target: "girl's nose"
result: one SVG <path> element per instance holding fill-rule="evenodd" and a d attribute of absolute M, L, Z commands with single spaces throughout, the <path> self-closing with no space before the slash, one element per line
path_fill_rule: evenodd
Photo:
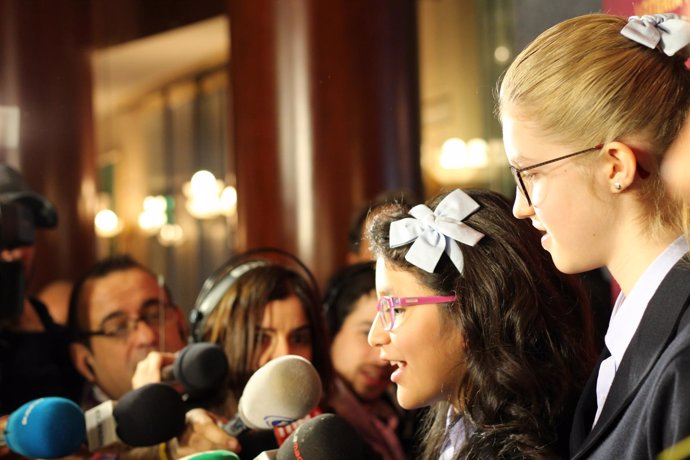
<path fill-rule="evenodd" d="M 377 314 L 372 323 L 368 336 L 368 342 L 370 346 L 375 347 L 380 346 L 389 342 L 389 334 L 384 328 L 379 317 L 380 313 Z"/>
<path fill-rule="evenodd" d="M 519 189 L 516 189 L 515 198 L 512 211 L 514 216 L 519 219 L 524 219 L 529 217 L 535 213 L 532 206 L 528 204 L 527 200 Z"/>

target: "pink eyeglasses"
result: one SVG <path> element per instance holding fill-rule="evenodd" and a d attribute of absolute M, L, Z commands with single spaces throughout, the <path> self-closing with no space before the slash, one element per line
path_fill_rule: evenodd
<path fill-rule="evenodd" d="M 457 300 L 457 296 L 437 296 L 407 297 L 381 296 L 378 301 L 377 306 L 378 315 L 385 330 L 390 332 L 394 329 L 396 319 L 402 316 L 405 308 L 420 305 L 427 305 L 451 302 Z"/>

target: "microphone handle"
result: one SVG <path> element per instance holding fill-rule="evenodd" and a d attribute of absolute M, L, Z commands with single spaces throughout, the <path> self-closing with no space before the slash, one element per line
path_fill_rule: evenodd
<path fill-rule="evenodd" d="M 174 364 L 170 364 L 161 368 L 160 374 L 161 380 L 161 382 L 170 382 L 176 380 L 175 375 L 174 368 Z"/>
<path fill-rule="evenodd" d="M 248 426 L 244 423 L 240 417 L 236 415 L 233 417 L 226 423 L 222 427 L 225 432 L 234 437 L 236 437 L 248 429 Z"/>

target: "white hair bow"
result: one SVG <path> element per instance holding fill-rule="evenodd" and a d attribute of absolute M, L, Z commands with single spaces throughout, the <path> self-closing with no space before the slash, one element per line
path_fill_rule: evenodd
<path fill-rule="evenodd" d="M 626 26 L 621 30 L 621 34 L 628 38 L 649 48 L 654 49 L 660 42 L 662 51 L 668 56 L 672 56 L 677 52 L 690 44 L 690 24 L 682 17 L 676 14 L 670 13 L 653 15 L 635 16 L 630 17 Z"/>
<path fill-rule="evenodd" d="M 394 248 L 414 242 L 406 254 L 405 259 L 412 264 L 430 273 L 433 272 L 444 251 L 446 252 L 460 273 L 463 273 L 463 256 L 457 241 L 473 247 L 481 238 L 485 235 L 461 222 L 479 208 L 479 204 L 463 191 L 456 189 L 448 195 L 439 203 L 434 211 L 422 204 L 412 208 L 409 213 L 413 218 L 404 218 L 390 224 L 390 247 Z"/>

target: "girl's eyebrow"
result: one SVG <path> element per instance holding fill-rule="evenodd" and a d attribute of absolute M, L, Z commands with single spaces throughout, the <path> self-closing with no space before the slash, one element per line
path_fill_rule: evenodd
<path fill-rule="evenodd" d="M 528 157 L 521 154 L 518 154 L 509 161 L 510 165 L 519 169 L 530 166 L 538 162 L 532 158 Z"/>

